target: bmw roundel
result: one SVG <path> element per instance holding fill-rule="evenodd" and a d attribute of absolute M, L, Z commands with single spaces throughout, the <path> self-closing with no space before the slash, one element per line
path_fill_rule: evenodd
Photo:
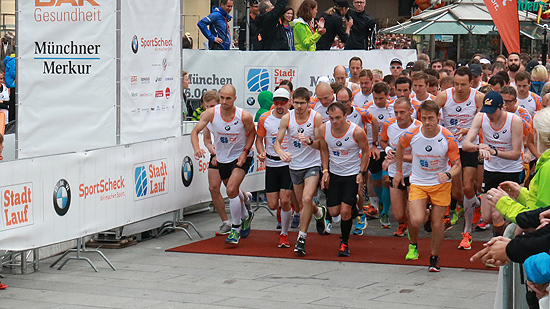
<path fill-rule="evenodd" d="M 431 152 L 432 150 L 432 146 L 428 145 L 425 147 L 425 149 L 427 152 Z"/>
<path fill-rule="evenodd" d="M 378 119 L 382 120 L 383 118 L 384 120 L 384 115 L 382 114 L 381 113 L 378 117 Z"/>
<path fill-rule="evenodd" d="M 298 133 L 303 133 L 304 131 L 304 129 L 302 128 L 298 128 Z"/>
<path fill-rule="evenodd" d="M 457 112 L 459 112 L 463 109 L 459 106 L 457 106 L 456 109 Z"/>
<path fill-rule="evenodd" d="M 493 138 L 498 139 L 500 137 L 498 133 L 494 133 L 493 136 Z"/>
<path fill-rule="evenodd" d="M 228 125 L 226 127 L 225 125 L 225 130 L 228 131 L 232 128 Z"/>
<path fill-rule="evenodd" d="M 132 41 L 132 50 L 135 55 L 138 51 L 139 44 L 137 35 L 134 35 Z"/>
<path fill-rule="evenodd" d="M 193 179 L 193 174 L 194 176 L 193 169 L 193 163 L 190 157 L 186 156 L 183 161 L 182 164 L 181 173 L 183 185 L 188 188 Z"/>
<path fill-rule="evenodd" d="M 251 106 L 255 104 L 255 99 L 253 97 L 249 97 L 246 102 L 247 102 L 248 105 Z"/>
<path fill-rule="evenodd" d="M 70 206 L 71 198 L 71 190 L 69 184 L 65 179 L 60 179 L 57 183 L 54 189 L 53 196 L 53 202 L 54 208 L 56 212 L 59 216 L 64 216 L 68 211 Z"/>
<path fill-rule="evenodd" d="M 342 142 L 341 141 L 337 141 L 336 144 L 338 147 L 342 146 Z"/>

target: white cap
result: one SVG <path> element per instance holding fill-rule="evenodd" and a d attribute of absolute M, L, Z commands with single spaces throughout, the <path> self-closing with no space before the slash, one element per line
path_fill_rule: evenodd
<path fill-rule="evenodd" d="M 490 60 L 489 60 L 485 58 L 481 58 L 480 61 L 481 64 L 489 64 L 491 63 Z"/>
<path fill-rule="evenodd" d="M 290 98 L 290 93 L 284 88 L 278 88 L 273 94 L 273 100 L 280 99 L 289 100 Z"/>

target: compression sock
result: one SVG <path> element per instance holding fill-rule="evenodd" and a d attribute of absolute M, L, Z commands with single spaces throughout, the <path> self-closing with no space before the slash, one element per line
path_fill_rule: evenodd
<path fill-rule="evenodd" d="M 472 234 L 472 222 L 473 220 L 476 201 L 475 202 L 476 198 L 474 197 L 469 199 L 464 196 L 464 219 L 465 221 L 464 232 Z"/>
<path fill-rule="evenodd" d="M 231 198 L 229 200 L 230 211 L 231 215 L 232 225 L 234 226 L 238 226 L 240 227 L 242 216 L 241 211 L 242 213 L 242 203 L 238 196 L 237 197 Z"/>
<path fill-rule="evenodd" d="M 382 190 L 382 201 L 383 207 L 382 214 L 384 215 L 388 215 L 389 211 L 389 210 L 391 207 L 391 203 L 390 192 L 389 188 L 383 187 Z"/>
<path fill-rule="evenodd" d="M 291 223 L 292 217 L 292 211 L 290 210 L 288 211 L 281 211 L 281 234 L 286 235 L 288 235 L 288 231 Z"/>
<path fill-rule="evenodd" d="M 342 219 L 341 224 L 342 241 L 344 244 L 348 244 L 349 236 L 351 231 L 352 225 L 352 220 L 351 218 L 347 220 L 343 220 Z"/>

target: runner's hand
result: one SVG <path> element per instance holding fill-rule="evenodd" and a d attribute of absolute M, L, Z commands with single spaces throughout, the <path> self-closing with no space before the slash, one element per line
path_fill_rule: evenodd
<path fill-rule="evenodd" d="M 257 157 L 261 162 L 265 162 L 266 158 L 266 152 L 262 152 L 264 153 L 258 153 Z"/>
<path fill-rule="evenodd" d="M 373 146 L 372 146 L 370 150 L 371 150 L 371 156 L 373 159 L 374 160 L 378 160 L 380 157 L 380 152 L 378 148 L 379 147 Z"/>
<path fill-rule="evenodd" d="M 216 155 L 215 148 L 216 147 L 212 144 L 207 144 L 206 147 L 211 155 Z"/>
<path fill-rule="evenodd" d="M 217 167 L 217 156 L 214 156 L 211 161 L 212 165 L 213 166 Z"/>
<path fill-rule="evenodd" d="M 292 155 L 289 153 L 284 151 L 280 151 L 279 154 L 280 157 L 282 161 L 286 162 L 290 162 L 292 159 Z"/>
<path fill-rule="evenodd" d="M 204 158 L 205 156 L 205 152 L 206 154 L 205 150 L 199 148 L 199 149 L 195 151 L 194 155 L 195 159 L 199 160 L 200 158 Z"/>
<path fill-rule="evenodd" d="M 440 172 L 437 173 L 437 178 L 440 184 L 446 183 L 448 180 L 449 182 L 449 178 L 446 173 Z"/>
<path fill-rule="evenodd" d="M 394 178 L 393 179 L 393 187 L 396 188 L 401 184 L 402 186 L 406 186 L 405 185 L 404 177 L 402 173 L 396 173 Z"/>
<path fill-rule="evenodd" d="M 240 167 L 244 166 L 243 165 L 246 161 L 247 157 L 247 153 L 243 151 L 239 157 L 237 162 L 237 166 Z"/>
<path fill-rule="evenodd" d="M 324 172 L 322 178 L 321 185 L 321 189 L 328 189 L 329 183 L 329 174 L 328 172 Z"/>

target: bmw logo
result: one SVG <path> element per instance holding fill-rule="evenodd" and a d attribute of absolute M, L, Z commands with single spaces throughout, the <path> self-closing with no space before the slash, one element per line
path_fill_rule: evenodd
<path fill-rule="evenodd" d="M 255 104 L 255 99 L 253 97 L 249 97 L 246 102 L 247 102 L 248 105 L 251 106 Z"/>
<path fill-rule="evenodd" d="M 337 141 L 336 144 L 338 147 L 342 146 L 342 142 L 341 141 Z"/>
<path fill-rule="evenodd" d="M 232 128 L 228 125 L 226 127 L 225 125 L 225 130 L 228 131 Z"/>
<path fill-rule="evenodd" d="M 432 147 L 429 145 L 428 146 L 427 145 L 425 149 L 427 152 L 431 152 L 432 151 Z"/>
<path fill-rule="evenodd" d="M 54 189 L 53 196 L 53 200 L 54 208 L 56 212 L 59 216 L 64 216 L 68 211 L 70 206 L 71 198 L 71 190 L 69 184 L 65 179 L 60 179 L 57 183 Z"/>
<path fill-rule="evenodd" d="M 304 133 L 304 129 L 302 128 L 298 128 L 298 133 Z"/>
<path fill-rule="evenodd" d="M 463 109 L 459 106 L 457 106 L 456 109 L 457 112 L 459 112 Z"/>
<path fill-rule="evenodd" d="M 132 50 L 135 55 L 138 51 L 139 44 L 137 35 L 134 35 L 132 41 Z"/>
<path fill-rule="evenodd" d="M 193 179 L 193 174 L 194 176 L 193 169 L 193 163 L 190 157 L 188 156 L 187 156 L 183 159 L 181 173 L 183 185 L 188 188 Z"/>
<path fill-rule="evenodd" d="M 384 120 L 384 115 L 380 114 L 378 117 L 378 119 L 382 120 L 383 118 Z"/>
<path fill-rule="evenodd" d="M 493 138 L 498 139 L 499 138 L 499 134 L 498 133 L 494 133 L 493 136 Z"/>

